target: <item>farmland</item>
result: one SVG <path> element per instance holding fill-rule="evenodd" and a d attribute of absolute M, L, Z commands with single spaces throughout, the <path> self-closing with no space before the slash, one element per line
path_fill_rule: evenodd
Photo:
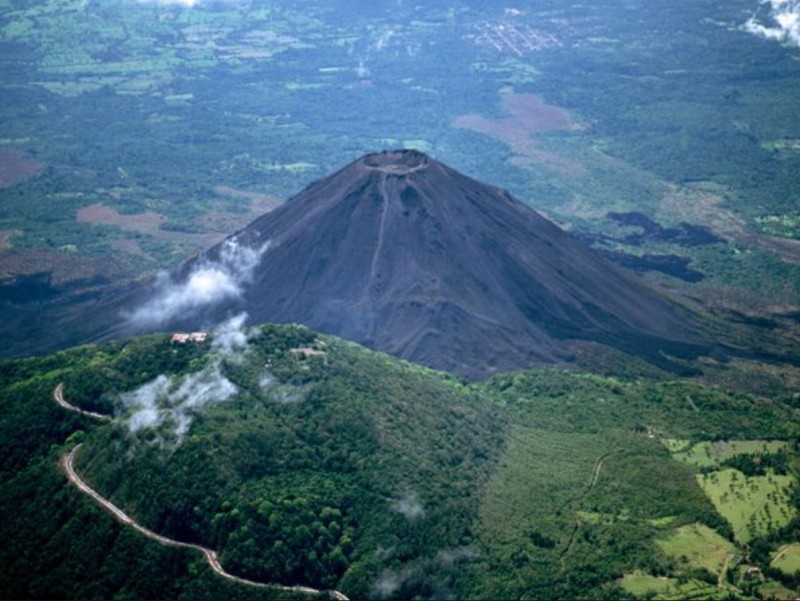
<path fill-rule="evenodd" d="M 665 600 L 673 599 L 680 600 L 696 600 L 729 599 L 730 593 L 697 579 L 681 579 L 651 576 L 640 572 L 635 572 L 624 576 L 620 583 L 623 590 L 636 598 L 649 598 Z"/>
<path fill-rule="evenodd" d="M 668 536 L 657 541 L 659 548 L 666 554 L 688 567 L 702 568 L 715 575 L 721 574 L 726 567 L 731 556 L 737 552 L 736 547 L 729 541 L 720 536 L 717 532 L 702 524 L 689 524 L 674 531 Z"/>
<path fill-rule="evenodd" d="M 772 566 L 781 571 L 787 574 L 793 574 L 800 570 L 800 544 L 794 544 L 790 545 L 786 545 L 780 549 L 771 563 Z"/>
<path fill-rule="evenodd" d="M 748 477 L 733 468 L 719 471 L 698 475 L 698 483 L 711 500 L 718 511 L 731 523 L 738 541 L 746 543 L 756 536 L 765 534 L 787 524 L 796 515 L 796 509 L 791 505 L 789 491 L 795 483 L 794 477 L 789 475 L 781 476 L 770 472 L 765 476 Z"/>
<path fill-rule="evenodd" d="M 784 441 L 760 441 L 756 440 L 746 441 L 731 440 L 733 441 L 700 442 L 686 449 L 689 445 L 688 441 L 671 441 L 668 447 L 672 451 L 675 459 L 700 468 L 718 466 L 729 458 L 744 454 L 761 454 L 766 455 L 776 453 L 789 448 L 790 444 Z"/>

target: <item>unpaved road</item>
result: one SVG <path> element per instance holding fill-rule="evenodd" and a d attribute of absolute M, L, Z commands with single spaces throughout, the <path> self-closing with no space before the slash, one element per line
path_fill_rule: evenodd
<path fill-rule="evenodd" d="M 106 415 L 84 410 L 81 409 L 67 402 L 63 396 L 63 390 L 64 386 L 63 383 L 59 383 L 55 388 L 53 392 L 53 397 L 57 404 L 66 409 L 98 420 L 107 421 L 111 421 L 111 416 Z"/>
<path fill-rule="evenodd" d="M 620 451 L 618 450 L 612 450 L 599 457 L 595 465 L 590 483 L 588 487 L 578 498 L 565 503 L 565 505 L 576 502 L 579 503 L 592 492 L 598 481 L 604 461 L 610 456 Z M 580 519 L 576 513 L 576 521 L 571 534 L 568 544 L 559 557 L 563 567 L 565 558 L 570 552 L 574 544 L 575 538 L 581 524 Z"/>
<path fill-rule="evenodd" d="M 776 562 L 784 555 L 789 551 L 792 546 L 793 545 L 783 545 L 779 550 L 778 554 L 770 561 L 770 565 L 774 564 Z"/>
<path fill-rule="evenodd" d="M 106 498 L 101 495 L 81 478 L 74 469 L 74 458 L 83 444 L 79 444 L 68 453 L 62 457 L 60 463 L 70 482 L 82 492 L 90 497 L 104 509 L 110 513 L 120 522 L 135 529 L 148 538 L 166 546 L 193 549 L 202 553 L 213 571 L 220 576 L 236 583 L 263 588 L 270 588 L 293 593 L 300 593 L 316 595 L 327 595 L 338 601 L 348 601 L 347 597 L 339 591 L 323 591 L 309 587 L 301 586 L 287 586 L 276 584 L 258 582 L 235 576 L 225 571 L 220 562 L 217 554 L 214 550 L 198 545 L 174 540 L 161 535 L 145 527 L 132 518 Z M 63 384 L 59 384 L 54 391 L 53 396 L 57 403 L 72 411 L 76 411 L 90 415 L 98 419 L 111 420 L 109 416 L 83 411 L 66 403 L 63 398 Z"/>
<path fill-rule="evenodd" d="M 596 464 L 592 480 L 588 489 L 584 494 L 583 497 L 587 496 L 594 488 L 598 481 L 603 463 L 607 457 L 614 453 L 613 451 L 604 455 L 600 458 Z"/>

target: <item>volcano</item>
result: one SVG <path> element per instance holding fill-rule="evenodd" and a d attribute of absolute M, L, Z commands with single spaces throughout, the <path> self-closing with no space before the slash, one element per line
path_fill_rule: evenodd
<path fill-rule="evenodd" d="M 695 356 L 709 349 L 696 315 L 646 284 L 641 278 L 616 267 L 506 191 L 476 181 L 417 151 L 403 150 L 367 155 L 303 190 L 281 206 L 188 263 L 144 295 L 137 295 L 133 322 L 143 329 L 190 328 L 212 323 L 234 312 L 245 310 L 251 322 L 295 322 L 418 363 L 473 378 L 536 365 L 569 361 L 571 341 L 595 341 L 666 366 L 670 356 Z"/>

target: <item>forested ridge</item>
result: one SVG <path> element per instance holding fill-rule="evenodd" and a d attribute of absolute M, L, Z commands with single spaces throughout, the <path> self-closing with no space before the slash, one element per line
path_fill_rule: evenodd
<path fill-rule="evenodd" d="M 295 326 L 261 326 L 247 333 L 248 341 L 233 351 L 213 339 L 201 344 L 173 344 L 164 334 L 77 348 L 46 357 L 0 363 L 2 472 L 0 534 L 6 542 L 0 551 L 0 595 L 11 598 L 267 598 L 287 596 L 287 592 L 236 585 L 215 575 L 198 553 L 162 546 L 123 526 L 67 482 L 58 459 L 82 441 L 75 468 L 97 491 L 155 533 L 216 550 L 226 571 L 255 581 L 340 590 L 351 598 L 471 597 L 614 598 L 645 595 L 631 588 L 631 578 L 651 577 L 680 586 L 693 586 L 707 597 L 758 596 L 762 582 L 744 582 L 738 569 L 699 563 L 689 551 L 673 552 L 680 537 L 715 536 L 727 541 L 740 566 L 760 566 L 772 586 L 797 587 L 796 577 L 770 566 L 778 549 L 799 539 L 797 410 L 789 397 L 773 400 L 685 381 L 622 379 L 557 368 L 500 376 L 476 385 Z M 739 525 L 703 478 L 717 477 L 733 469 L 750 488 L 774 482 L 767 514 L 751 516 L 751 538 L 742 544 Z M 53 389 L 61 382 L 67 399 L 80 408 L 115 416 L 109 424 L 63 409 L 52 400 Z M 222 399 L 188 405 L 211 390 Z M 740 448 L 725 441 L 755 441 Z"/>

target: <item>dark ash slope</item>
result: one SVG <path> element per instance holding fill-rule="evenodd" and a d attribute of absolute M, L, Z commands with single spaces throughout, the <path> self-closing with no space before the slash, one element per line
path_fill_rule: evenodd
<path fill-rule="evenodd" d="M 272 242 L 241 297 L 170 325 L 186 327 L 217 319 L 232 311 L 246 309 L 252 322 L 296 322 L 420 363 L 472 377 L 569 359 L 566 341 L 572 339 L 597 341 L 665 364 L 662 353 L 694 356 L 707 346 L 688 311 L 660 295 L 635 276 L 618 269 L 508 193 L 469 178 L 414 150 L 369 155 L 313 184 L 278 209 L 262 217 L 234 236 L 241 243 L 253 247 Z M 180 276 L 185 278 L 199 261 L 215 260 L 222 247 L 216 247 L 182 268 Z"/>

